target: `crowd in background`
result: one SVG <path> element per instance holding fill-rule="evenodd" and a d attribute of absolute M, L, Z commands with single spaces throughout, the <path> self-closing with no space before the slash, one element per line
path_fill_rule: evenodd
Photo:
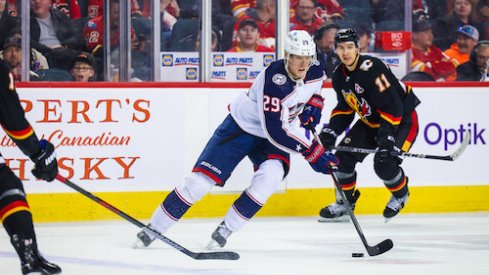
<path fill-rule="evenodd" d="M 104 0 L 30 0 L 30 45 L 31 49 L 30 72 L 31 80 L 45 80 L 47 75 L 50 80 L 101 81 L 113 78 L 104 75 L 104 45 L 111 48 L 110 62 L 114 66 L 118 67 L 119 26 L 119 0 L 110 0 L 110 42 L 104 43 L 103 23 Z M 488 81 L 489 42 L 484 41 L 489 39 L 489 0 L 412 0 L 412 61 L 411 72 L 406 75 L 406 80 L 452 81 L 457 80 Z M 354 27 L 361 35 L 361 52 L 378 52 L 383 50 L 375 47 L 375 32 L 405 30 L 404 0 L 290 0 L 290 30 L 305 30 L 313 35 L 318 47 L 318 56 L 328 77 L 339 61 L 333 50 L 333 36 L 340 27 Z M 276 43 L 276 0 L 212 0 L 212 50 L 224 52 L 274 52 Z M 201 0 L 160 0 L 160 51 L 196 51 L 200 48 Z M 132 68 L 139 68 L 133 71 L 133 78 L 143 81 L 151 80 L 151 34 L 152 30 L 151 9 L 153 5 L 152 0 L 130 0 L 131 26 L 130 34 Z M 21 63 L 20 18 L 21 0 L 0 0 L 0 55 L 8 64 L 19 80 Z"/>

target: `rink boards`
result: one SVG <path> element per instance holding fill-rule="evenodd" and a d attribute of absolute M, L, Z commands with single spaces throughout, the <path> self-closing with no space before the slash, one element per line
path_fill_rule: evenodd
<path fill-rule="evenodd" d="M 174 186 L 182 183 L 208 139 L 216 127 L 228 113 L 227 105 L 239 92 L 247 91 L 247 84 L 133 84 L 91 84 L 87 86 L 57 83 L 43 84 L 23 83 L 18 89 L 29 119 L 39 136 L 43 135 L 56 145 L 62 175 L 132 215 L 139 218 L 148 218 L 154 209 Z M 420 132 L 411 152 L 431 154 L 448 155 L 458 147 L 465 131 L 470 131 L 472 140 L 466 151 L 457 161 L 451 162 L 410 158 L 405 160 L 403 166 L 410 179 L 411 198 L 405 212 L 434 212 L 489 211 L 489 175 L 485 173 L 489 138 L 488 131 L 489 119 L 484 111 L 489 98 L 488 88 L 481 85 L 451 84 L 416 85 L 413 89 L 422 102 L 418 109 Z M 9 165 L 23 179 L 35 218 L 39 221 L 91 220 L 116 218 L 113 214 L 57 182 L 47 183 L 35 180 L 30 173 L 32 165 L 2 133 L 0 137 L 1 152 L 9 161 Z M 315 174 L 301 156 L 293 155 L 291 162 L 291 172 L 284 183 L 259 214 L 267 216 L 293 216 L 316 215 L 319 209 L 333 200 L 332 180 L 327 176 Z M 243 160 L 223 190 L 215 190 L 192 208 L 186 217 L 212 217 L 224 215 L 231 203 L 248 184 L 252 174 L 252 168 L 248 160 Z M 390 195 L 375 175 L 372 168 L 372 156 L 358 166 L 358 186 L 363 194 L 356 209 L 360 213 L 381 213 Z M 330 111 L 337 102 L 332 90 L 328 84 L 323 91 L 326 99 L 322 122 L 327 123 Z"/>

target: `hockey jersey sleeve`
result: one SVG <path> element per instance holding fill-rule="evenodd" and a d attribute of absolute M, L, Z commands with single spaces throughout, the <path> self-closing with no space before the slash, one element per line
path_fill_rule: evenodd
<path fill-rule="evenodd" d="M 25 155 L 32 157 L 36 155 L 40 150 L 39 141 L 33 129 L 28 121 L 26 120 L 24 111 L 20 103 L 18 95 L 16 91 L 12 74 L 8 70 L 8 68 L 5 63 L 1 60 L 0 65 L 0 122 L 6 134 L 12 139 Z"/>
<path fill-rule="evenodd" d="M 341 89 L 335 80 L 333 83 L 333 88 L 337 96 L 337 104 L 331 113 L 330 117 L 329 128 L 333 130 L 338 136 L 345 131 L 347 127 L 351 124 L 355 116 L 355 111 L 348 105 L 343 96 L 341 92 Z"/>
<path fill-rule="evenodd" d="M 308 87 L 310 95 L 304 102 L 298 101 L 300 90 L 283 74 L 277 74 L 273 75 L 265 76 L 262 99 L 263 100 L 259 107 L 260 116 L 260 120 L 265 133 L 272 144 L 285 151 L 290 152 L 302 152 L 308 149 L 312 142 L 306 137 L 304 128 L 301 128 L 297 116 L 302 110 L 304 105 L 313 93 L 319 93 L 322 86 L 322 81 L 324 78 L 324 74 L 315 81 L 313 79 Z"/>

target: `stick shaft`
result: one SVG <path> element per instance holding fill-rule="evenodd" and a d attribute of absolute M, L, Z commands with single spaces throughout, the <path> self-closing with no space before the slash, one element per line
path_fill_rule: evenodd
<path fill-rule="evenodd" d="M 151 231 L 157 238 L 179 251 L 195 259 L 199 260 L 212 259 L 235 260 L 239 259 L 239 254 L 232 252 L 228 252 L 224 251 L 220 252 L 201 252 L 199 253 L 191 251 L 163 235 L 157 231 L 147 226 L 138 220 L 132 217 L 114 206 L 81 187 L 60 175 L 55 176 L 57 180 L 61 182 L 80 193 L 112 212 L 116 214 L 125 220 L 140 228 L 144 228 Z"/>

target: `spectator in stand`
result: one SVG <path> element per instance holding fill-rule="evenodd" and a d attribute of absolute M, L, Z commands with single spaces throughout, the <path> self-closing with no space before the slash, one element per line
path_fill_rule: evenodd
<path fill-rule="evenodd" d="M 316 12 L 317 0 L 299 0 L 295 6 L 294 5 L 295 11 L 295 16 L 290 19 L 290 30 L 304 30 L 313 36 L 314 32 L 325 22 L 322 19 L 316 16 Z"/>
<path fill-rule="evenodd" d="M 80 18 L 81 14 L 80 7 L 77 0 L 53 0 L 52 3 L 52 7 L 66 14 L 69 18 L 74 19 Z"/>
<path fill-rule="evenodd" d="M 468 61 L 470 53 L 477 44 L 479 40 L 479 33 L 476 28 L 470 25 L 465 25 L 458 29 L 458 34 L 456 42 L 452 44 L 450 48 L 443 52 L 448 56 L 453 60 L 456 61 L 456 66 L 457 66 Z M 449 80 L 455 80 L 455 76 L 454 78 Z"/>
<path fill-rule="evenodd" d="M 234 27 L 235 19 L 232 13 L 231 8 L 231 2 L 228 0 L 212 0 L 212 26 L 219 29 L 222 33 L 221 46 L 221 51 L 226 51 L 230 49 L 233 45 L 233 40 L 232 42 Z"/>
<path fill-rule="evenodd" d="M 246 11 L 249 9 L 256 8 L 256 0 L 231 0 L 231 10 L 234 17 L 239 20 L 242 17 L 246 15 Z"/>
<path fill-rule="evenodd" d="M 88 0 L 87 9 L 87 16 L 92 19 L 103 15 L 104 4 L 104 0 Z M 142 14 L 140 7 L 137 0 L 131 0 L 131 14 Z"/>
<path fill-rule="evenodd" d="M 78 82 L 87 82 L 92 81 L 96 79 L 95 74 L 95 62 L 94 57 L 87 53 L 83 53 L 74 59 L 73 63 L 72 68 L 70 72 L 73 77 L 73 81 Z"/>
<path fill-rule="evenodd" d="M 8 15 L 16 18 L 17 14 L 16 0 L 1 0 L 0 3 L 0 17 L 3 17 L 4 15 Z"/>
<path fill-rule="evenodd" d="M 489 0 L 479 0 L 479 1 L 476 6 L 475 13 L 475 20 L 481 24 L 480 34 L 481 36 L 481 40 L 485 40 L 489 39 Z"/>
<path fill-rule="evenodd" d="M 434 19 L 440 18 L 450 13 L 453 5 L 452 5 L 454 0 L 448 0 L 450 1 L 444 0 L 423 0 L 426 4 L 427 8 L 426 8 L 428 15 L 431 20 L 436 20 Z"/>
<path fill-rule="evenodd" d="M 412 56 L 411 71 L 418 71 L 425 72 L 432 76 L 437 81 L 445 81 L 447 77 L 455 73 L 455 66 L 443 52 L 437 47 L 433 45 L 433 37 L 432 28 L 430 22 L 426 20 L 421 20 L 414 23 L 412 33 Z"/>
<path fill-rule="evenodd" d="M 275 24 L 276 10 L 276 5 L 275 0 L 256 0 L 256 8 L 251 8 L 246 10 L 244 15 L 240 17 L 237 21 L 234 26 L 233 37 L 233 45 L 237 44 L 237 35 L 239 27 L 240 22 L 245 19 L 250 18 L 254 19 L 257 23 L 260 36 L 259 36 L 258 44 L 275 49 L 276 28 Z"/>
<path fill-rule="evenodd" d="M 160 3 L 160 11 L 161 15 L 160 16 L 162 24 L 162 28 L 171 31 L 178 18 L 180 15 L 180 8 L 177 1 L 175 0 L 161 0 Z M 147 15 L 146 7 L 151 7 L 150 3 L 146 3 L 143 7 L 144 7 L 143 12 L 143 16 L 145 13 L 148 17 L 149 15 L 148 13 Z"/>
<path fill-rule="evenodd" d="M 324 25 L 318 28 L 314 35 L 314 40 L 317 46 L 317 58 L 321 65 L 326 75 L 328 81 L 330 81 L 334 70 L 341 62 L 339 58 L 334 51 L 334 39 L 336 32 L 339 30 L 340 26 L 334 23 L 329 23 L 331 24 Z"/>
<path fill-rule="evenodd" d="M 219 43 L 220 39 L 218 33 L 219 32 L 214 29 L 212 30 L 211 45 L 211 51 L 216 52 L 216 51 L 220 51 L 220 47 Z M 200 44 L 201 36 L 200 38 L 201 33 L 200 30 L 197 34 L 195 42 L 195 51 L 200 51 Z"/>
<path fill-rule="evenodd" d="M 359 36 L 360 47 L 359 48 L 361 53 L 373 52 L 372 39 L 372 31 L 367 28 L 363 26 L 358 26 L 354 28 L 356 29 Z"/>
<path fill-rule="evenodd" d="M 241 21 L 239 25 L 238 34 L 238 44 L 230 49 L 228 52 L 273 52 L 273 49 L 262 45 L 258 45 L 257 41 L 259 37 L 258 29 L 258 25 L 254 19 L 249 18 Z"/>
<path fill-rule="evenodd" d="M 87 47 L 89 51 L 96 59 L 96 75 L 98 75 L 100 81 L 103 76 L 103 46 L 110 46 L 112 50 L 111 53 L 112 55 L 111 60 L 118 61 L 118 59 L 114 59 L 118 53 L 117 49 L 119 45 L 119 0 L 111 0 L 110 5 L 110 40 L 111 40 L 109 45 L 104 45 L 104 31 L 103 16 L 99 16 L 88 21 L 83 30 L 83 36 Z M 133 28 L 131 28 L 131 38 L 132 44 L 137 43 L 136 34 Z M 118 70 L 114 67 L 118 65 L 113 62 L 114 70 Z"/>
<path fill-rule="evenodd" d="M 103 47 L 104 43 L 103 39 L 104 37 L 104 33 L 103 16 L 99 16 L 95 18 L 88 21 L 83 30 L 83 35 L 86 46 L 91 53 L 95 56 L 99 55 L 99 50 Z M 110 6 L 110 26 L 111 30 L 110 37 L 111 38 L 110 45 L 111 47 L 115 47 L 119 45 L 119 0 L 112 0 Z M 134 29 L 131 28 L 131 37 L 134 42 L 136 40 Z"/>
<path fill-rule="evenodd" d="M 404 29 L 404 18 L 405 0 L 372 0 L 372 4 L 374 7 L 374 11 L 373 16 L 376 23 L 376 30 L 400 30 Z M 412 9 L 413 15 L 418 15 L 424 13 L 425 8 L 422 0 L 412 0 Z M 363 22 L 357 22 L 358 25 Z"/>
<path fill-rule="evenodd" d="M 341 5 L 335 0 L 316 0 L 316 7 L 314 12 L 316 17 L 320 18 L 326 23 L 336 22 L 340 20 L 344 19 L 345 13 Z M 295 8 L 298 4 L 299 0 L 290 0 L 290 18 L 294 18 L 296 14 L 295 12 Z"/>
<path fill-rule="evenodd" d="M 21 81 L 21 76 L 22 54 L 21 45 L 20 30 L 17 34 L 16 30 L 7 40 L 0 55 L 0 58 L 5 61 L 8 67 L 14 77 L 14 81 Z M 30 73 L 31 81 L 37 77 L 36 70 L 50 69 L 48 63 L 45 57 L 39 52 L 31 48 Z"/>
<path fill-rule="evenodd" d="M 81 36 L 74 31 L 74 26 L 71 20 L 62 12 L 53 8 L 51 0 L 30 0 L 31 15 L 30 26 L 30 32 L 31 38 L 30 45 L 44 55 L 48 60 L 50 67 L 61 68 L 68 71 L 71 64 L 66 64 L 66 58 L 76 56 L 83 47 L 83 41 Z"/>
<path fill-rule="evenodd" d="M 480 42 L 476 45 L 472 51 L 468 62 L 462 64 L 457 67 L 457 81 L 489 81 L 489 41 L 485 40 Z"/>
<path fill-rule="evenodd" d="M 0 0 L 0 47 L 3 47 L 3 45 L 8 37 L 9 32 L 14 29 L 18 27 L 20 27 L 20 18 L 16 17 L 16 11 L 12 13 L 11 6 L 8 1 L 4 0 Z"/>
<path fill-rule="evenodd" d="M 471 25 L 475 27 L 479 30 L 480 28 L 480 23 L 476 21 L 472 15 L 473 9 L 475 5 L 475 0 L 455 0 L 453 6 L 453 12 L 441 18 L 434 19 L 433 24 L 434 44 L 441 49 L 444 50 L 448 49 L 457 39 L 457 32 L 459 28 L 465 25 Z"/>

